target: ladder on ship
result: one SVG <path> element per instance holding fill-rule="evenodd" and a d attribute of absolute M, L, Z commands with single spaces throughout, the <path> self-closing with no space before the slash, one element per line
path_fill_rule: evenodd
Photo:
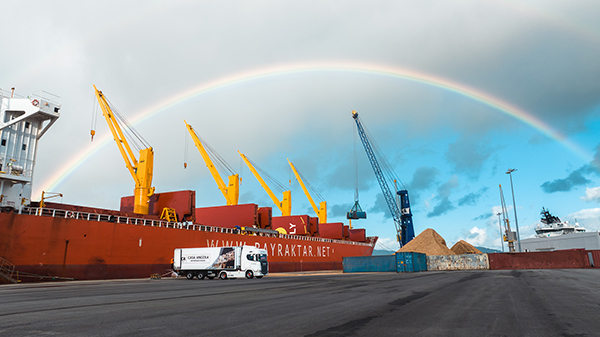
<path fill-rule="evenodd" d="M 13 279 L 13 276 L 15 268 L 14 264 L 11 263 L 7 260 L 1 257 L 0 258 L 0 282 L 3 283 L 19 283 L 19 281 L 15 279 Z"/>

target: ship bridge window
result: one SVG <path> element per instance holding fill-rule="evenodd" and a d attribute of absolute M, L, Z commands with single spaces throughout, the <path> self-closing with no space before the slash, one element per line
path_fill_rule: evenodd
<path fill-rule="evenodd" d="M 25 127 L 27 130 L 30 126 L 30 123 L 28 122 L 25 123 Z"/>
<path fill-rule="evenodd" d="M 2 139 L 1 142 L 1 146 L 6 146 L 6 139 Z"/>
<path fill-rule="evenodd" d="M 23 144 L 22 146 L 22 150 L 25 151 L 26 149 L 26 144 Z"/>

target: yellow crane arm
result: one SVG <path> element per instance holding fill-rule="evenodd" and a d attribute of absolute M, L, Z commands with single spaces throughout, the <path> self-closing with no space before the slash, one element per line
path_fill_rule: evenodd
<path fill-rule="evenodd" d="M 184 120 L 189 133 L 202 157 L 213 178 L 217 184 L 219 189 L 226 199 L 227 205 L 237 205 L 239 200 L 239 186 L 240 180 L 238 174 L 230 175 L 229 178 L 229 185 L 226 185 L 213 163 L 209 155 L 201 141 L 191 125 L 190 125 Z"/>
<path fill-rule="evenodd" d="M 282 216 L 291 216 L 291 191 L 289 190 L 283 192 L 283 199 L 284 200 L 280 201 L 271 190 L 245 155 L 238 151 L 238 152 L 246 164 L 264 189 L 271 198 L 275 205 L 279 208 L 282 213 Z"/>
<path fill-rule="evenodd" d="M 310 194 L 298 172 L 294 166 L 288 158 L 288 163 L 289 163 L 295 176 L 302 188 L 318 218 L 320 223 L 327 223 L 327 208 L 326 201 L 321 201 L 318 208 L 316 204 Z"/>
<path fill-rule="evenodd" d="M 94 86 L 96 97 L 103 112 L 103 115 L 110 129 L 114 139 L 125 162 L 127 168 L 130 172 L 135 182 L 134 197 L 134 212 L 138 214 L 148 214 L 149 204 L 149 199 L 154 193 L 154 187 L 151 187 L 153 175 L 153 161 L 154 155 L 152 147 L 145 148 L 139 151 L 139 161 L 135 156 L 117 121 L 109 104 L 102 92 Z"/>

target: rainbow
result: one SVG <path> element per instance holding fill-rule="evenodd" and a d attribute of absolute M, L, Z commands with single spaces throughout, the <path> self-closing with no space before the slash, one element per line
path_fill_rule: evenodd
<path fill-rule="evenodd" d="M 303 73 L 319 73 L 328 72 L 355 73 L 374 76 L 382 76 L 411 81 L 424 84 L 464 96 L 493 108 L 530 126 L 567 147 L 567 148 L 587 161 L 591 160 L 591 155 L 570 141 L 563 135 L 538 118 L 523 110 L 489 94 L 454 81 L 447 79 L 394 66 L 374 64 L 335 61 L 337 62 L 321 62 L 280 65 L 237 73 L 219 78 L 209 82 L 203 83 L 168 98 L 139 113 L 129 121 L 134 125 L 144 121 L 182 102 L 213 91 L 272 77 Z M 112 139 L 108 136 L 104 136 L 74 156 L 45 182 L 41 184 L 39 190 L 33 195 L 40 195 L 42 190 L 53 191 L 73 172 L 84 162 Z"/>

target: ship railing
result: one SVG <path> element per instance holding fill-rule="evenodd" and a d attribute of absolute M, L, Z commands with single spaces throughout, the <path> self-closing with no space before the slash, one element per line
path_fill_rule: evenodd
<path fill-rule="evenodd" d="M 241 234 L 239 230 L 235 228 L 220 227 L 197 224 L 190 222 L 171 222 L 163 220 L 129 217 L 125 216 L 105 214 L 84 212 L 73 210 L 28 207 L 23 209 L 22 213 L 31 215 L 57 217 L 81 220 L 146 226 L 180 229 L 230 234 Z M 345 240 L 341 240 L 299 235 L 277 234 L 262 233 L 262 236 L 269 237 L 277 236 L 283 238 L 306 241 L 367 246 L 371 246 L 370 243 Z"/>
<path fill-rule="evenodd" d="M 0 96 L 7 98 L 11 98 L 11 96 L 14 98 L 24 98 L 22 95 L 16 94 L 11 91 L 2 89 L 0 87 Z"/>
<path fill-rule="evenodd" d="M 41 90 L 33 93 L 28 97 L 31 98 L 37 98 L 41 101 L 52 103 L 56 105 L 61 105 L 61 97 L 52 93 Z"/>

